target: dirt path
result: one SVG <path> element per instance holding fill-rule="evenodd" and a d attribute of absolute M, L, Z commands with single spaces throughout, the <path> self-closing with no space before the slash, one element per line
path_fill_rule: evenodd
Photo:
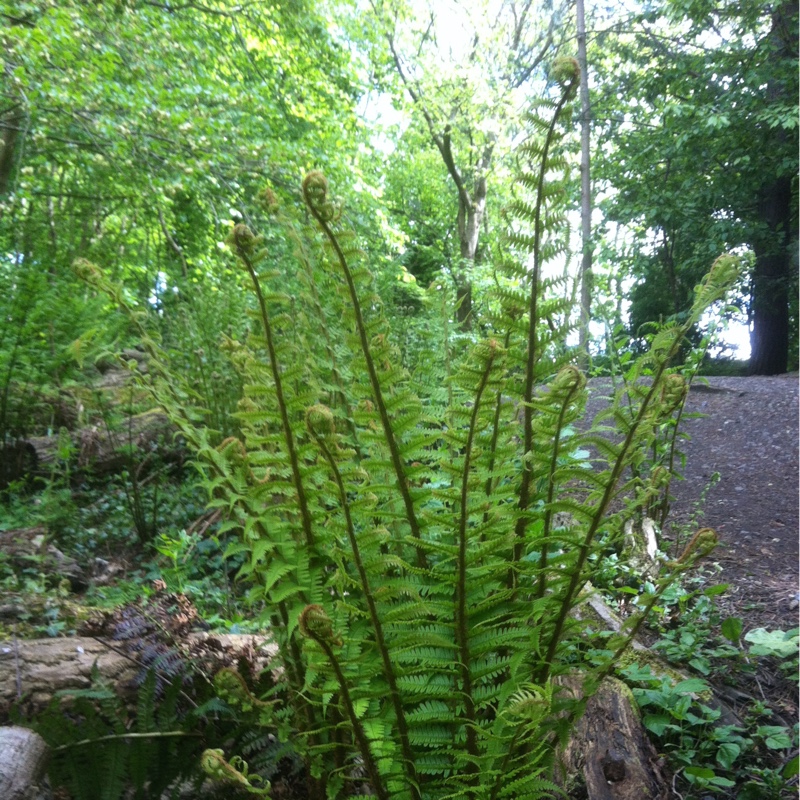
<path fill-rule="evenodd" d="M 723 542 L 713 557 L 723 568 L 719 580 L 732 586 L 725 598 L 726 612 L 745 618 L 746 627 L 790 628 L 797 626 L 798 560 L 798 379 L 796 375 L 776 377 L 710 378 L 692 387 L 685 412 L 705 415 L 684 421 L 682 429 L 692 437 L 681 445 L 686 457 L 683 481 L 673 482 L 674 501 L 664 534 L 672 536 L 690 521 L 694 507 L 715 471 L 721 476 L 718 483 L 709 490 L 700 524 L 715 528 Z"/>

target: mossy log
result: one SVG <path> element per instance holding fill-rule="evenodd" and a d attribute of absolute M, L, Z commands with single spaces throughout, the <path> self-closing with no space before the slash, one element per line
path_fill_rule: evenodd
<path fill-rule="evenodd" d="M 67 556 L 51 543 L 47 529 L 43 526 L 0 531 L 0 550 L 6 557 L 10 566 L 19 572 L 35 564 L 37 571 L 47 577 L 51 585 L 68 581 L 70 589 L 75 592 L 85 590 L 93 576 L 92 571 L 82 566 L 74 559 Z M 21 608 L 23 615 L 31 611 L 29 603 L 22 607 L 18 603 L 12 602 L 9 594 L 9 602 L 0 603 L 0 624 L 5 619 L 13 619 L 19 615 L 14 612 L 14 608 Z"/>
<path fill-rule="evenodd" d="M 75 464 L 79 471 L 101 476 L 115 473 L 132 466 L 137 467 L 156 450 L 161 460 L 171 463 L 181 463 L 185 455 L 182 444 L 174 438 L 175 429 L 166 414 L 158 409 L 128 417 L 119 430 L 111 431 L 98 425 L 88 426 L 76 431 L 52 436 L 34 437 L 16 442 L 0 452 L 6 466 L 5 483 L 38 476 L 49 477 L 64 447 L 63 435 L 70 437 L 70 449 L 75 455 Z"/>
<path fill-rule="evenodd" d="M 634 638 L 617 667 L 622 668 L 635 663 L 643 667 L 649 666 L 652 674 L 657 678 L 667 677 L 674 685 L 682 681 L 699 677 L 689 671 L 670 664 L 655 652 L 642 643 L 638 638 Z M 574 615 L 580 619 L 596 621 L 606 629 L 618 633 L 622 629 L 623 621 L 620 617 L 605 601 L 589 582 L 584 587 L 582 600 L 573 611 Z M 710 707 L 720 712 L 720 724 L 742 726 L 742 721 L 731 707 L 713 691 L 713 687 L 710 687 L 708 696 L 696 697 Z"/>

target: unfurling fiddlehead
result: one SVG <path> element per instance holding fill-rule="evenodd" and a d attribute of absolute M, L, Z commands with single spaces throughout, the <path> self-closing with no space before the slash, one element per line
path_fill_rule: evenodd
<path fill-rule="evenodd" d="M 335 208 L 327 197 L 327 181 L 321 172 L 310 172 L 303 181 L 303 195 L 307 206 L 333 248 L 347 285 L 363 356 L 365 360 L 374 399 L 380 418 L 386 443 L 389 449 L 398 488 L 402 497 L 409 526 L 414 539 L 421 543 L 422 539 L 421 528 L 411 495 L 408 479 L 386 404 L 375 364 L 372 355 L 367 329 L 350 267 L 340 244 L 330 225 L 335 216 Z M 417 563 L 424 568 L 428 565 L 425 551 L 417 548 Z"/>

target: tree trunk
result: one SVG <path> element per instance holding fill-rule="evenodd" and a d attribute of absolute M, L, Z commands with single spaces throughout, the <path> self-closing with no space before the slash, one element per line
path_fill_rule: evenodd
<path fill-rule="evenodd" d="M 789 296 L 793 262 L 796 257 L 797 221 L 793 214 L 793 184 L 796 179 L 796 160 L 794 164 L 780 164 L 762 186 L 758 198 L 757 217 L 763 226 L 753 244 L 756 260 L 752 281 L 751 309 L 752 319 L 750 375 L 772 375 L 784 373 L 787 368 L 789 337 Z M 797 57 L 797 26 L 798 4 L 793 0 L 776 4 L 773 10 L 769 43 L 774 61 L 794 63 Z M 774 78 L 766 85 L 765 102 L 786 102 L 797 90 Z M 765 153 L 786 150 L 788 131 L 780 128 L 768 130 L 761 143 Z"/>
<path fill-rule="evenodd" d="M 789 288 L 793 253 L 790 246 L 791 208 L 791 182 L 787 177 L 777 181 L 764 192 L 759 208 L 761 218 L 767 227 L 769 234 L 754 245 L 756 260 L 752 283 L 752 311 L 753 329 L 751 333 L 751 355 L 748 372 L 753 375 L 774 375 L 784 373 L 787 367 L 789 336 Z"/>
<path fill-rule="evenodd" d="M 583 797 L 589 800 L 666 800 L 670 795 L 670 788 L 663 771 L 659 756 L 647 736 L 629 689 L 620 681 L 607 677 L 587 703 L 586 710 L 573 729 L 568 743 L 559 760 L 561 769 L 555 777 L 570 797 Z M 580 679 L 566 676 L 558 681 L 573 694 L 580 694 Z"/>
<path fill-rule="evenodd" d="M 486 177 L 480 177 L 475 182 L 472 197 L 467 197 L 465 192 L 459 192 L 457 223 L 460 248 L 461 263 L 455 273 L 455 280 L 457 287 L 456 300 L 457 304 L 456 317 L 462 329 L 469 330 L 472 324 L 472 296 L 471 273 L 475 260 L 486 203 L 487 187 Z"/>
<path fill-rule="evenodd" d="M 0 198 L 4 197 L 9 191 L 11 187 L 11 180 L 14 170 L 17 145 L 24 120 L 24 114 L 20 108 L 16 108 L 0 120 L 0 128 L 2 132 L 0 139 Z"/>
<path fill-rule="evenodd" d="M 589 359 L 589 324 L 591 317 L 591 305 L 593 277 L 592 272 L 593 249 L 591 235 L 591 212 L 592 208 L 590 170 L 590 146 L 591 112 L 588 82 L 588 63 L 586 49 L 586 36 L 584 6 L 583 0 L 576 0 L 578 59 L 580 70 L 581 136 L 581 207 L 582 257 L 580 271 L 580 316 L 579 339 L 580 357 L 584 367 L 588 367 Z"/>

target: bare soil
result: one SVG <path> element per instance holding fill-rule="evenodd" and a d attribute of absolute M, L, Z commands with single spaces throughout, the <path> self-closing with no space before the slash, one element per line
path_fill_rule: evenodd
<path fill-rule="evenodd" d="M 794 374 L 775 377 L 709 378 L 694 384 L 687 399 L 683 430 L 691 437 L 680 444 L 685 457 L 683 480 L 672 483 L 673 504 L 663 534 L 672 540 L 705 525 L 716 530 L 722 541 L 709 559 L 719 571 L 713 582 L 729 584 L 727 592 L 716 599 L 721 617 L 737 617 L 743 620 L 743 635 L 756 628 L 788 630 L 798 626 L 798 507 L 800 500 L 798 468 L 798 377 Z M 753 670 L 723 670 L 712 681 L 720 696 L 725 697 L 744 718 L 753 701 L 764 701 L 774 712 L 769 724 L 793 725 L 798 715 L 797 683 L 772 659 L 758 659 Z M 701 496 L 716 472 L 720 476 L 701 504 Z"/>
<path fill-rule="evenodd" d="M 668 538 L 678 536 L 691 520 L 703 492 L 716 472 L 720 480 L 709 489 L 699 522 L 716 530 L 722 542 L 712 557 L 722 568 L 718 581 L 730 584 L 729 592 L 720 601 L 727 613 L 744 618 L 746 630 L 757 627 L 789 629 L 798 625 L 798 376 L 794 374 L 776 377 L 708 378 L 694 384 L 687 399 L 683 429 L 690 437 L 680 445 L 685 457 L 682 480 L 672 484 L 674 498 L 664 533 Z"/>

